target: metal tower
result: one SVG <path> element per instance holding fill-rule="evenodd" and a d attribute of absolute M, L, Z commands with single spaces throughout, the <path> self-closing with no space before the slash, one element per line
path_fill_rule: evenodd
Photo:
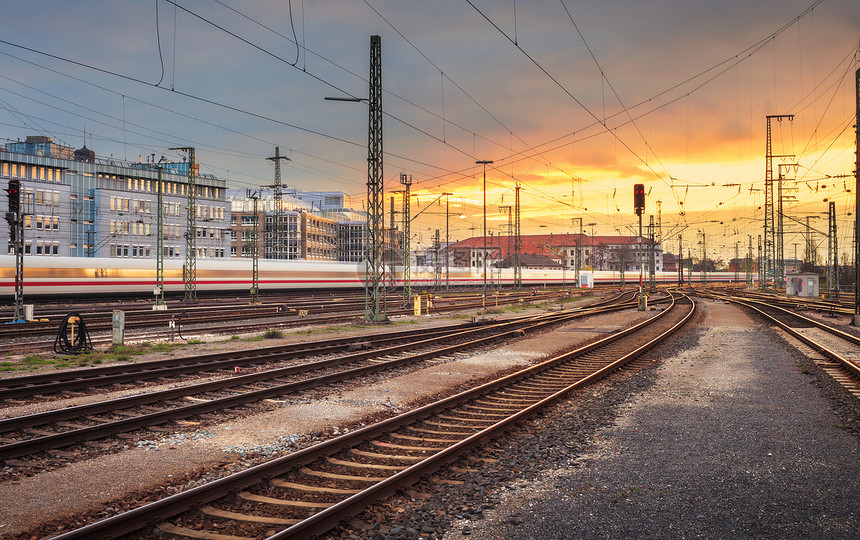
<path fill-rule="evenodd" d="M 166 309 L 166 305 L 164 297 L 164 280 L 163 239 L 164 235 L 163 230 L 163 178 L 162 180 L 163 168 L 158 164 L 156 164 L 158 177 L 157 184 L 157 225 L 156 234 L 157 238 L 156 247 L 156 299 L 153 310 L 162 310 Z"/>
<path fill-rule="evenodd" d="M 772 161 L 774 157 L 794 157 L 787 155 L 772 155 L 772 141 L 771 120 L 775 119 L 780 122 L 784 119 L 793 120 L 794 115 L 767 115 L 766 120 L 766 163 L 765 186 L 765 206 L 764 243 L 765 251 L 764 256 L 766 264 L 765 278 L 774 277 L 774 283 L 776 287 L 776 270 L 775 266 L 776 260 L 776 231 L 774 219 L 773 165 Z"/>
<path fill-rule="evenodd" d="M 746 259 L 746 285 L 748 289 L 753 289 L 753 250 L 752 235 L 748 235 L 748 251 Z"/>
<path fill-rule="evenodd" d="M 860 182 L 860 68 L 855 73 L 855 93 L 856 109 L 855 132 L 855 187 L 854 191 L 855 197 L 855 202 L 854 245 L 855 279 L 854 311 L 853 324 L 856 326 L 860 325 L 860 264 L 857 263 L 860 259 L 860 227 L 857 226 L 860 221 Z"/>
<path fill-rule="evenodd" d="M 259 222 L 258 203 L 259 197 L 257 193 L 247 190 L 246 194 L 247 198 L 253 201 L 252 205 L 253 213 L 253 230 L 251 238 L 252 274 L 252 284 L 250 290 L 250 302 L 253 304 L 259 304 L 259 299 L 258 295 L 259 291 Z"/>
<path fill-rule="evenodd" d="M 835 202 L 830 201 L 828 207 L 828 290 L 830 295 L 838 298 L 839 294 L 838 271 L 839 266 L 838 261 L 837 230 Z"/>
<path fill-rule="evenodd" d="M 522 277 L 521 258 L 522 244 L 520 218 L 520 191 L 521 187 L 518 184 L 515 188 L 515 203 L 514 226 L 514 235 L 515 239 L 514 244 L 514 287 L 519 288 L 522 286 Z"/>
<path fill-rule="evenodd" d="M 374 322 L 387 320 L 385 304 L 383 247 L 384 243 L 384 212 L 383 158 L 382 86 L 381 36 L 372 35 L 370 42 L 369 99 L 368 159 L 366 246 L 365 291 L 365 320 Z"/>
<path fill-rule="evenodd" d="M 390 198 L 389 225 L 388 232 L 388 250 L 387 248 L 389 262 L 388 281 L 388 285 L 392 290 L 396 290 L 396 239 L 395 210 L 395 204 L 394 197 L 393 194 Z"/>
<path fill-rule="evenodd" d="M 654 216 L 652 214 L 649 218 L 649 259 L 648 263 L 649 277 L 649 289 L 651 293 L 654 293 L 656 284 L 655 278 L 656 268 L 656 232 L 654 220 Z"/>
<path fill-rule="evenodd" d="M 185 256 L 185 263 L 183 267 L 184 300 L 192 300 L 197 298 L 196 280 L 196 178 L 198 171 L 198 166 L 195 159 L 195 149 L 191 147 L 178 147 L 169 149 L 184 151 L 188 153 L 187 184 L 187 203 L 186 210 L 187 214 Z"/>
<path fill-rule="evenodd" d="M 273 197 L 274 213 L 272 242 L 273 244 L 272 257 L 275 259 L 284 259 L 284 233 L 281 172 L 280 163 L 281 160 L 290 161 L 288 157 L 279 155 L 279 147 L 275 146 L 275 155 L 266 159 L 274 162 L 274 183 L 271 187 L 273 188 Z"/>
<path fill-rule="evenodd" d="M 401 173 L 400 178 L 400 182 L 404 187 L 402 209 L 404 237 L 403 242 L 403 303 L 405 308 L 409 307 L 412 301 L 411 286 L 411 235 L 410 226 L 411 222 L 410 209 L 410 203 L 412 176 Z"/>
<path fill-rule="evenodd" d="M 440 230 L 436 228 L 435 232 L 433 246 L 434 283 L 434 290 L 439 291 L 441 284 L 441 269 L 440 248 Z"/>

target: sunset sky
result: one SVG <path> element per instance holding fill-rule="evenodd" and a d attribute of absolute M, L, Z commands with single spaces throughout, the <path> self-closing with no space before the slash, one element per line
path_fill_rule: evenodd
<path fill-rule="evenodd" d="M 794 115 L 794 121 L 773 122 L 773 154 L 796 156 L 774 160 L 774 176 L 785 175 L 786 257 L 804 253 L 800 222 L 826 233 L 827 200 L 838 206 L 840 251 L 850 250 L 854 215 L 854 158 L 855 72 L 860 66 L 860 4 L 857 0 L 657 1 L 491 0 L 320 0 L 264 1 L 178 0 L 7 3 L 0 23 L 0 140 L 42 133 L 77 148 L 85 143 L 100 156 L 133 160 L 152 154 L 178 159 L 168 146 L 196 146 L 202 170 L 227 179 L 230 188 L 258 188 L 272 182 L 274 146 L 292 160 L 281 169 L 285 185 L 305 190 L 340 190 L 349 194 L 361 209 L 366 189 L 367 106 L 323 100 L 327 96 L 368 96 L 369 35 L 382 36 L 385 192 L 400 189 L 400 173 L 413 176 L 412 215 L 448 191 L 452 240 L 482 234 L 482 169 L 474 161 L 487 159 L 487 211 L 490 231 L 498 235 L 508 223 L 498 206 L 514 204 L 514 185 L 520 183 L 524 234 L 577 232 L 580 217 L 589 235 L 625 234 L 637 224 L 632 205 L 632 184 L 644 183 L 648 192 L 645 222 L 659 210 L 667 250 L 677 251 L 679 233 L 688 247 L 706 232 L 709 257 L 732 258 L 737 242 L 744 257 L 750 234 L 755 245 L 763 223 L 766 115 Z M 445 198 L 413 222 L 414 243 L 426 246 L 437 227 L 445 234 Z M 816 234 L 820 257 L 826 257 L 827 239 Z"/>

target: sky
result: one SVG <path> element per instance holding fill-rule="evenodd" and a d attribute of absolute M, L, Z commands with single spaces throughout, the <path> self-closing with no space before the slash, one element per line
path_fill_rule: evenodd
<path fill-rule="evenodd" d="M 709 258 L 744 257 L 751 237 L 755 250 L 763 219 L 767 115 L 793 115 L 793 119 L 771 120 L 773 152 L 773 174 L 784 178 L 785 256 L 802 255 L 807 216 L 820 257 L 827 257 L 827 203 L 837 204 L 839 252 L 850 251 L 854 220 L 855 72 L 860 66 L 860 4 L 855 0 L 655 1 L 494 0 L 302 0 L 280 1 L 175 0 L 70 2 L 49 0 L 6 4 L 0 24 L 0 142 L 39 133 L 79 149 L 85 143 L 100 156 L 136 161 L 152 155 L 181 159 L 170 147 L 194 146 L 203 171 L 226 179 L 229 188 L 257 190 L 272 183 L 274 147 L 291 160 L 282 164 L 282 182 L 289 188 L 344 191 L 361 210 L 366 196 L 367 105 L 328 101 L 324 97 L 368 97 L 369 36 L 382 36 L 384 178 L 387 210 L 392 195 L 400 209 L 400 174 L 412 176 L 412 245 L 428 246 L 436 229 L 446 238 L 446 199 L 450 240 L 482 235 L 484 186 L 482 160 L 493 161 L 486 169 L 487 234 L 507 234 L 508 216 L 500 207 L 513 206 L 517 184 L 520 188 L 522 234 L 585 232 L 598 235 L 628 234 L 639 226 L 633 210 L 633 184 L 644 183 L 647 193 L 644 223 L 659 222 L 665 249 L 676 251 L 680 234 L 686 249 L 699 253 L 704 232 Z"/>

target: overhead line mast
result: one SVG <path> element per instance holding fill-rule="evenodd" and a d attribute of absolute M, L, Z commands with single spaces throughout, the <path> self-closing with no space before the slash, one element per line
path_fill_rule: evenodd
<path fill-rule="evenodd" d="M 767 115 L 766 120 L 766 164 L 765 187 L 765 208 L 764 241 L 765 252 L 764 257 L 766 266 L 765 275 L 765 281 L 762 288 L 766 290 L 768 277 L 773 277 L 773 286 L 777 288 L 776 277 L 782 273 L 776 269 L 777 255 L 777 233 L 775 225 L 774 214 L 773 157 L 795 157 L 791 155 L 772 155 L 772 140 L 771 119 L 781 122 L 783 118 L 793 122 L 794 115 Z"/>
<path fill-rule="evenodd" d="M 283 215 L 282 192 L 281 170 L 280 165 L 280 160 L 290 161 L 289 157 L 279 155 L 279 147 L 275 146 L 275 155 L 266 159 L 274 162 L 274 184 L 272 185 L 273 191 L 274 217 L 272 241 L 273 245 L 272 256 L 275 260 L 284 258 L 284 232 Z"/>
<path fill-rule="evenodd" d="M 197 284 L 196 273 L 196 178 L 199 168 L 195 159 L 195 147 L 177 147 L 169 149 L 184 151 L 188 154 L 187 181 L 187 203 L 186 210 L 187 214 L 186 230 L 185 234 L 186 238 L 185 261 L 183 268 L 184 300 L 196 300 L 197 296 L 196 286 Z"/>
<path fill-rule="evenodd" d="M 366 293 L 365 320 L 379 322 L 387 320 L 385 301 L 383 248 L 384 242 L 384 208 L 383 175 L 382 93 L 381 36 L 371 35 L 370 42 L 369 110 L 367 205 L 367 248 L 365 286 Z"/>

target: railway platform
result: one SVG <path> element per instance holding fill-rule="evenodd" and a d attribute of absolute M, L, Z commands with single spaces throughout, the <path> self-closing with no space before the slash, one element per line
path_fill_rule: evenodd
<path fill-rule="evenodd" d="M 860 424 L 857 402 L 830 385 L 810 357 L 799 352 L 734 306 L 705 300 L 702 323 L 684 338 L 690 347 L 677 349 L 645 375 L 650 382 L 620 402 L 615 415 L 591 434 L 578 451 L 566 449 L 534 478 L 494 490 L 500 497 L 476 519 L 460 519 L 444 534 L 446 539 L 477 538 L 481 539 L 636 538 L 860 538 Z M 581 426 L 570 425 L 573 414 L 545 426 L 559 434 L 560 445 Z"/>

